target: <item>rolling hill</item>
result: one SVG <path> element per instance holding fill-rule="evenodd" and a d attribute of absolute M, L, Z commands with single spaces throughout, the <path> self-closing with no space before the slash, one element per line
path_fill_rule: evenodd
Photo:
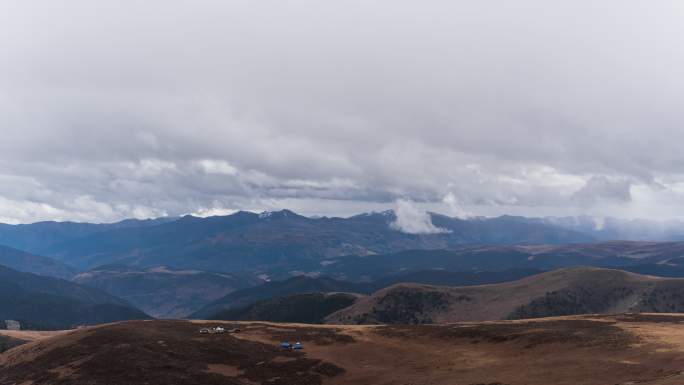
<path fill-rule="evenodd" d="M 250 305 L 254 305 L 263 313 L 268 313 L 270 317 L 250 318 L 252 320 L 275 320 L 283 317 L 276 315 L 276 309 L 284 309 L 288 306 L 306 307 L 306 301 L 311 300 L 311 306 L 319 306 L 324 294 L 338 293 L 342 292 L 360 294 L 369 294 L 375 291 L 400 282 L 408 282 L 439 285 L 464 286 L 511 281 L 539 273 L 542 271 L 530 269 L 525 270 L 521 269 L 498 272 L 452 272 L 439 270 L 427 271 L 422 271 L 400 275 L 396 275 L 372 282 L 357 283 L 337 280 L 325 276 L 319 277 L 298 276 L 282 281 L 276 281 L 265 283 L 259 286 L 236 291 L 208 305 L 188 317 L 199 319 L 230 319 L 231 315 L 239 319 L 246 319 L 242 315 L 251 311 Z M 292 320 L 280 322 L 299 322 Z"/>
<path fill-rule="evenodd" d="M 371 291 L 372 287 L 368 285 L 336 280 L 326 277 L 319 277 L 315 278 L 304 276 L 297 276 L 284 281 L 279 281 L 269 282 L 255 287 L 239 290 L 229 294 L 213 302 L 192 314 L 187 318 L 198 319 L 207 319 L 214 318 L 219 312 L 232 309 L 237 309 L 245 307 L 258 301 L 284 297 L 297 294 L 341 292 L 350 293 L 365 293 Z"/>
<path fill-rule="evenodd" d="M 579 267 L 562 269 L 536 275 L 509 283 L 464 287 L 448 287 L 413 284 L 398 284 L 381 290 L 368 297 L 361 298 L 352 305 L 329 316 L 326 322 L 360 324 L 371 323 L 410 324 L 530 318 L 580 314 L 634 312 L 675 312 L 684 311 L 684 279 L 654 277 L 609 269 Z"/>
<path fill-rule="evenodd" d="M 198 310 L 204 306 L 238 289 L 254 286 L 263 282 L 247 274 L 214 273 L 194 270 L 175 270 L 162 267 L 139 269 L 123 266 L 103 266 L 75 276 L 73 281 L 86 286 L 97 288 L 123 299 L 156 318 L 182 318 Z"/>
<path fill-rule="evenodd" d="M 149 316 L 120 299 L 99 290 L 75 284 L 64 280 L 20 272 L 0 266 L 0 320 L 15 320 L 20 322 L 23 328 L 36 329 L 60 329 L 78 326 L 132 319 L 147 319 Z"/>

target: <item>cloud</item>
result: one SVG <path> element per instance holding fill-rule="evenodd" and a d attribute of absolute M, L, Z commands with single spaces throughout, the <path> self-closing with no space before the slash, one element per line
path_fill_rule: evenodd
<path fill-rule="evenodd" d="M 310 214 L 342 215 L 389 208 L 401 197 L 428 204 L 431 210 L 460 215 L 566 215 L 597 211 L 604 216 L 672 217 L 683 210 L 684 184 L 681 123 L 684 119 L 684 49 L 677 39 L 681 34 L 682 2 L 668 0 L 650 4 L 620 0 L 560 2 L 522 0 L 514 4 L 436 0 L 428 6 L 405 0 L 330 2 L 299 0 L 283 2 L 150 0 L 144 2 L 75 0 L 57 5 L 52 1 L 0 2 L 0 201 L 0 219 L 15 222 L 55 219 L 109 221 L 131 216 L 246 209 L 256 211 L 291 207 Z M 630 181 L 630 200 L 624 199 L 624 185 L 602 186 L 601 179 Z"/>
<path fill-rule="evenodd" d="M 449 215 L 458 218 L 462 219 L 466 219 L 472 216 L 463 206 L 459 199 L 458 199 L 454 193 L 450 192 L 442 199 L 442 202 L 448 206 L 449 210 Z"/>
<path fill-rule="evenodd" d="M 627 180 L 610 178 L 605 176 L 592 176 L 583 187 L 573 194 L 572 199 L 584 205 L 592 205 L 610 202 L 626 203 L 632 201 L 631 190 L 631 182 Z"/>
<path fill-rule="evenodd" d="M 394 211 L 396 218 L 390 225 L 390 227 L 402 232 L 410 234 L 436 234 L 449 232 L 448 230 L 434 226 L 432 223 L 430 214 L 422 210 L 409 200 L 400 199 L 396 201 L 396 207 Z"/>

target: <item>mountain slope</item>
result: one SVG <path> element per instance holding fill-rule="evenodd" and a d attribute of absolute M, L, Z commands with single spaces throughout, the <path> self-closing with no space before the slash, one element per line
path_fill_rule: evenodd
<path fill-rule="evenodd" d="M 261 300 L 269 299 L 288 296 L 296 294 L 340 292 L 355 293 L 363 293 L 369 291 L 370 287 L 367 285 L 335 280 L 330 278 L 325 277 L 313 278 L 305 276 L 298 276 L 287 280 L 271 282 L 255 287 L 236 291 L 218 300 L 213 302 L 194 313 L 189 316 L 189 318 L 198 319 L 205 319 L 213 317 L 221 311 L 231 309 L 241 308 Z"/>
<path fill-rule="evenodd" d="M 378 290 L 399 283 L 416 283 L 441 286 L 468 286 L 499 283 L 513 281 L 537 274 L 543 273 L 543 270 L 535 269 L 510 269 L 501 271 L 477 271 L 455 272 L 443 270 L 421 270 L 397 275 L 393 275 L 368 283 L 376 290 Z"/>
<path fill-rule="evenodd" d="M 319 271 L 334 277 L 355 280 L 375 280 L 388 276 L 431 269 L 440 269 L 450 271 L 500 271 L 510 269 L 536 269 L 547 270 L 575 266 L 618 267 L 633 267 L 641 265 L 660 265 L 670 267 L 684 267 L 684 242 L 645 242 L 611 241 L 585 244 L 553 245 L 485 245 L 463 246 L 447 250 L 409 250 L 396 253 L 363 257 L 352 257 L 331 259 Z"/>
<path fill-rule="evenodd" d="M 28 273 L 24 273 L 0 266 L 0 320 L 18 320 L 24 328 L 39 329 L 63 329 L 85 324 L 92 324 L 130 319 L 145 319 L 149 317 L 139 310 L 134 308 L 124 301 L 98 290 L 78 285 L 64 280 L 40 276 Z"/>
<path fill-rule="evenodd" d="M 328 317 L 329 323 L 436 323 L 493 320 L 509 318 L 526 318 L 591 313 L 624 312 L 674 312 L 684 310 L 684 279 L 666 278 L 639 275 L 618 270 L 580 267 L 557 270 L 529 277 L 513 282 L 499 284 L 464 287 L 446 287 L 412 284 L 398 284 L 379 291 L 368 297 L 359 299 L 355 304 Z"/>
<path fill-rule="evenodd" d="M 162 267 L 157 267 L 146 269 L 138 269 L 122 266 L 103 266 L 78 275 L 74 278 L 74 282 L 99 289 L 128 301 L 136 307 L 157 318 L 182 318 L 198 310 L 204 306 L 236 290 L 257 285 L 260 281 L 245 274 L 223 274 L 192 270 L 175 270 Z"/>
<path fill-rule="evenodd" d="M 258 301 L 243 308 L 233 308 L 221 311 L 209 318 L 219 320 L 242 320 L 316 324 L 323 323 L 326 317 L 335 312 L 351 305 L 356 301 L 358 295 L 343 293 L 310 293 L 308 294 L 298 294 Z"/>
<path fill-rule="evenodd" d="M 78 270 L 72 267 L 51 258 L 44 257 L 35 255 L 5 246 L 0 245 L 0 265 L 8 267 L 15 270 L 64 279 L 70 279 L 77 274 Z"/>
<path fill-rule="evenodd" d="M 480 218 L 466 221 L 432 214 L 433 222 L 447 231 L 437 234 L 407 234 L 397 230 L 391 225 L 396 219 L 393 213 L 366 214 L 348 218 L 308 218 L 284 209 L 278 212 L 259 214 L 240 212 L 224 217 L 197 218 L 188 216 L 172 222 L 150 226 L 125 228 L 97 233 L 51 246 L 49 255 L 84 269 L 106 264 L 118 263 L 144 267 L 163 265 L 177 268 L 227 272 L 259 269 L 277 273 L 303 269 L 308 270 L 318 268 L 323 259 L 349 255 L 369 255 L 413 249 L 429 249 L 450 248 L 465 244 L 482 243 L 506 244 L 511 243 L 567 243 L 592 241 L 591 237 L 556 226 L 533 222 L 520 217 Z"/>

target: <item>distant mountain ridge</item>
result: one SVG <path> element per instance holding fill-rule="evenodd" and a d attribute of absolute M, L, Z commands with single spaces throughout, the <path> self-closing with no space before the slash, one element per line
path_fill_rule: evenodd
<path fill-rule="evenodd" d="M 229 216 L 202 218 L 187 216 L 174 221 L 136 223 L 98 231 L 89 228 L 67 236 L 61 235 L 39 247 L 31 244 L 31 225 L 27 225 L 22 239 L 23 250 L 35 250 L 81 269 L 88 269 L 101 265 L 116 263 L 144 267 L 164 265 L 175 268 L 226 272 L 265 269 L 284 272 L 291 270 L 318 266 L 323 259 L 349 255 L 367 255 L 389 253 L 412 249 L 445 249 L 467 244 L 552 244 L 590 242 L 593 237 L 558 226 L 534 222 L 521 217 L 480 218 L 467 220 L 432 214 L 433 225 L 447 230 L 437 234 L 408 234 L 397 230 L 391 225 L 396 219 L 393 213 L 374 213 L 345 218 L 308 218 L 287 210 L 258 214 L 248 212 L 238 212 Z M 0 243 L 9 237 L 6 228 L 0 227 Z"/>
<path fill-rule="evenodd" d="M 46 221 L 27 224 L 12 225 L 0 223 L 0 245 L 4 245 L 39 255 L 49 254 L 50 250 L 57 245 L 97 233 L 120 229 L 152 226 L 173 221 L 179 219 L 174 217 L 164 217 L 160 218 L 140 220 L 136 219 L 127 219 L 113 223 L 90 223 Z"/>

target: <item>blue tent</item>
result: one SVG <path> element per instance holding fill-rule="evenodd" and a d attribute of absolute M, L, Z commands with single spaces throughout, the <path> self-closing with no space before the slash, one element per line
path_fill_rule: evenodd
<path fill-rule="evenodd" d="M 285 349 L 289 349 L 293 346 L 288 342 L 282 342 L 281 344 L 281 348 Z"/>
<path fill-rule="evenodd" d="M 303 349 L 303 345 L 299 342 L 297 342 L 296 344 L 295 342 L 294 348 L 295 350 L 299 350 Z"/>

